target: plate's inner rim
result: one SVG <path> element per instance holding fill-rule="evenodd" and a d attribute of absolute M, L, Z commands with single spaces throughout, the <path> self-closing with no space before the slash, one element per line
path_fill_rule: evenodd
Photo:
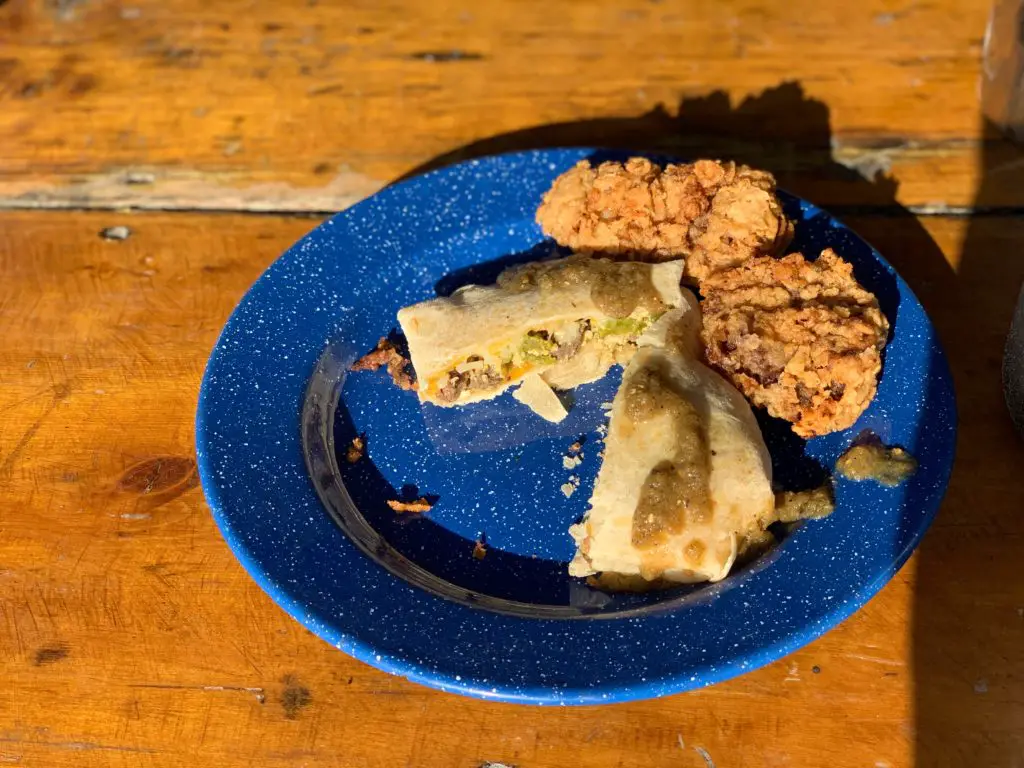
<path fill-rule="evenodd" d="M 333 521 L 364 555 L 404 582 L 438 597 L 466 606 L 520 618 L 537 619 L 618 619 L 651 616 L 678 610 L 688 605 L 705 603 L 725 590 L 732 589 L 782 556 L 786 544 L 802 525 L 798 523 L 768 552 L 732 571 L 721 581 L 679 586 L 664 592 L 666 596 L 660 599 L 652 592 L 642 604 L 608 608 L 602 604 L 613 601 L 613 597 L 579 579 L 579 588 L 588 590 L 595 598 L 593 605 L 560 605 L 525 602 L 497 596 L 460 586 L 429 571 L 403 554 L 386 540 L 362 514 L 345 485 L 336 456 L 335 420 L 348 370 L 356 356 L 343 352 L 344 342 L 332 342 L 324 349 L 307 384 L 301 412 L 302 451 L 309 477 L 325 510 Z"/>

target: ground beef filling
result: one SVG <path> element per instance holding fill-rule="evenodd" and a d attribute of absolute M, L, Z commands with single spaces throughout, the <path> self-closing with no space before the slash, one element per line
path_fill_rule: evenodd
<path fill-rule="evenodd" d="M 473 390 L 490 389 L 500 384 L 503 380 L 501 375 L 492 367 L 482 365 L 461 371 L 454 369 L 448 372 L 447 382 L 438 392 L 438 398 L 446 402 L 455 402 L 466 390 Z"/>
<path fill-rule="evenodd" d="M 590 320 L 583 319 L 570 326 L 552 333 L 544 330 L 528 331 L 518 354 L 525 360 L 545 364 L 568 360 L 578 353 L 590 328 Z M 492 366 L 484 363 L 482 357 L 473 354 L 465 362 L 447 372 L 445 382 L 438 391 L 438 398 L 445 402 L 456 402 L 462 394 L 468 391 L 492 389 L 505 381 L 505 376 Z M 512 367 L 512 361 L 506 361 L 505 372 Z"/>

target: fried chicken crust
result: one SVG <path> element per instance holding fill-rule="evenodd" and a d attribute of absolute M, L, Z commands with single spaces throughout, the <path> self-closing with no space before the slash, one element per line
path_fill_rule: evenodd
<path fill-rule="evenodd" d="M 708 360 L 755 404 L 766 408 L 771 415 L 790 421 L 795 434 L 807 438 L 849 428 L 874 398 L 889 324 L 875 297 L 856 282 L 850 265 L 828 248 L 813 263 L 797 253 L 780 259 L 757 257 L 732 270 L 715 274 L 702 283 L 703 338 Z"/>
<path fill-rule="evenodd" d="M 755 255 L 780 253 L 792 238 L 793 227 L 783 214 L 776 195 L 773 175 L 731 162 L 700 160 L 690 164 L 661 167 L 644 158 L 632 158 L 625 163 L 605 162 L 595 168 L 586 160 L 559 176 L 544 197 L 536 218 L 545 233 L 562 245 L 578 251 L 617 254 L 640 260 L 660 261 L 686 257 L 686 275 L 696 282 L 716 272 L 739 265 Z"/>

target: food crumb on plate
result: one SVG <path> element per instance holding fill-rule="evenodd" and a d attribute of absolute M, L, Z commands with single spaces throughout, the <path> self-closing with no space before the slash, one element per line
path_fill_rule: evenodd
<path fill-rule="evenodd" d="M 578 489 L 581 483 L 580 477 L 577 475 L 570 475 L 566 483 L 562 484 L 560 488 L 563 494 L 568 498 Z"/>
<path fill-rule="evenodd" d="M 472 553 L 472 557 L 477 560 L 483 560 L 487 553 L 487 548 L 485 544 L 481 539 L 474 542 L 474 547 Z"/>
<path fill-rule="evenodd" d="M 393 511 L 401 513 L 422 513 L 430 511 L 433 505 L 425 498 L 421 498 L 409 502 L 405 502 L 398 500 L 387 500 L 387 504 Z"/>
<path fill-rule="evenodd" d="M 401 353 L 397 345 L 386 337 L 382 337 L 373 350 L 357 360 L 352 364 L 350 371 L 362 371 L 375 370 L 385 365 L 388 372 L 396 385 L 403 390 L 416 390 L 417 386 L 412 369 L 411 361 Z"/>
<path fill-rule="evenodd" d="M 583 460 L 583 454 L 579 454 L 577 455 L 564 455 L 562 462 L 564 468 L 570 470 L 575 468 L 581 464 Z"/>
<path fill-rule="evenodd" d="M 346 451 L 346 461 L 351 464 L 356 463 L 364 457 L 366 444 L 365 439 L 365 435 L 356 435 L 352 440 Z"/>

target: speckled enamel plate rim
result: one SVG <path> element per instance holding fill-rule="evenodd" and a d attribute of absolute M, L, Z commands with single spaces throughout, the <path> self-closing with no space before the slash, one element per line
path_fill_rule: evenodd
<path fill-rule="evenodd" d="M 337 647 L 378 668 L 433 687 L 483 698 L 543 704 L 590 704 L 654 697 L 711 684 L 769 663 L 826 632 L 870 599 L 909 557 L 937 510 L 951 467 L 956 418 L 948 367 L 915 296 L 897 275 L 901 318 L 909 312 L 923 343 L 932 347 L 928 372 L 938 393 L 944 427 L 940 455 L 931 468 L 934 489 L 891 557 L 843 588 L 827 610 L 797 612 L 780 604 L 797 625 L 786 628 L 779 622 L 760 635 L 755 631 L 727 649 L 745 620 L 755 621 L 762 606 L 739 610 L 742 588 L 711 604 L 662 618 L 576 623 L 509 618 L 452 604 L 405 585 L 362 556 L 344 536 L 330 538 L 330 558 L 310 551 L 311 535 L 324 536 L 330 524 L 304 468 L 298 436 L 299 413 L 306 380 L 326 342 L 339 330 L 332 318 L 312 316 L 322 308 L 299 307 L 301 281 L 288 282 L 323 256 L 322 247 L 337 249 L 341 226 L 393 207 L 392 214 L 416 205 L 437 216 L 431 205 L 449 177 L 464 185 L 499 168 L 511 174 L 544 168 L 564 169 L 593 150 L 574 149 L 530 152 L 486 158 L 428 174 L 390 188 L 344 212 L 307 235 L 268 269 L 234 311 L 211 355 L 201 389 L 197 420 L 197 448 L 202 484 L 215 519 L 234 554 L 267 593 L 302 624 Z M 765 571 L 758 585 L 783 586 L 787 593 L 802 582 L 799 564 L 816 556 L 797 535 L 787 556 Z M 256 319 L 260 313 L 288 312 L 309 324 L 283 332 L 281 346 L 292 354 L 271 353 Z M 672 639 L 685 636 L 696 631 L 703 646 L 699 661 L 672 647 Z M 633 650 L 663 649 L 665 658 L 640 667 L 620 656 Z M 440 643 L 423 637 L 423 620 L 430 615 L 445 637 Z M 375 607 L 382 613 L 379 621 L 366 617 Z M 609 665 L 607 677 L 594 670 L 593 666 Z M 270 361 L 280 364 L 280 370 L 267 371 Z M 491 679 L 488 664 L 500 671 Z"/>

